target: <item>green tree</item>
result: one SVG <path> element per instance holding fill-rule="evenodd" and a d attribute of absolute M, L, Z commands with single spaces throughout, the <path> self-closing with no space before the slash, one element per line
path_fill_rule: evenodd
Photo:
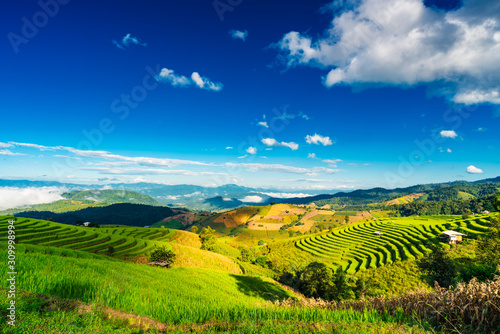
<path fill-rule="evenodd" d="M 500 196 L 497 196 L 493 202 L 493 205 L 497 211 L 500 211 Z"/>
<path fill-rule="evenodd" d="M 198 227 L 196 226 L 192 226 L 190 229 L 191 232 L 193 233 L 197 233 L 198 231 Z"/>
<path fill-rule="evenodd" d="M 500 264 L 500 217 L 495 217 L 497 218 L 492 219 L 491 224 L 488 231 L 484 237 L 478 239 L 476 247 L 476 251 L 479 258 L 482 263 L 489 264 L 493 266 Z"/>
<path fill-rule="evenodd" d="M 353 291 L 355 295 L 356 299 L 360 299 L 360 298 L 364 297 L 368 289 L 368 286 L 367 281 L 364 277 L 360 277 L 356 282 Z"/>
<path fill-rule="evenodd" d="M 331 292 L 332 292 L 333 284 L 332 280 L 333 276 L 332 270 L 323 263 L 316 262 L 312 262 L 306 267 L 302 273 L 300 278 L 301 282 L 301 291 L 307 297 L 321 298 L 329 300 Z"/>
<path fill-rule="evenodd" d="M 453 284 L 457 275 L 457 268 L 454 262 L 446 253 L 442 248 L 438 246 L 434 246 L 431 253 L 424 257 L 420 259 L 417 263 L 420 269 L 424 271 L 432 282 L 436 281 L 441 286 L 446 288 Z"/>
<path fill-rule="evenodd" d="M 349 299 L 354 297 L 352 289 L 349 285 L 347 281 L 347 277 L 345 271 L 339 265 L 335 272 L 333 279 L 333 290 L 331 294 L 330 298 L 337 301 L 342 300 Z"/>
<path fill-rule="evenodd" d="M 162 261 L 173 262 L 175 259 L 176 255 L 172 250 L 168 249 L 167 250 L 165 246 L 160 246 L 162 247 L 157 248 L 150 254 L 149 259 L 150 262 L 158 261 Z"/>
<path fill-rule="evenodd" d="M 209 226 L 207 227 L 203 227 L 199 235 L 200 238 L 202 243 L 201 249 L 210 251 L 214 250 L 215 246 L 215 238 L 214 234 L 215 230 L 214 230 Z"/>
<path fill-rule="evenodd" d="M 348 224 L 350 219 L 350 218 L 347 214 L 345 217 L 345 223 Z"/>

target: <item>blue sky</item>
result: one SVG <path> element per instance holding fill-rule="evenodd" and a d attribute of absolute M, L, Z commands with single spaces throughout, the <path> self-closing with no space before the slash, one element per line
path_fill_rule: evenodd
<path fill-rule="evenodd" d="M 139 181 L 209 185 L 235 183 L 246 186 L 303 189 L 345 190 L 377 186 L 394 187 L 462 179 L 471 181 L 500 175 L 499 155 L 500 105 L 500 6 L 492 1 L 470 0 L 458 5 L 449 1 L 389 0 L 295 1 L 85 1 L 58 1 L 24 2 L 9 0 L 0 14 L 3 37 L 0 49 L 5 64 L 0 69 L 2 84 L 2 130 L 0 134 L 0 177 L 82 183 L 133 182 Z"/>

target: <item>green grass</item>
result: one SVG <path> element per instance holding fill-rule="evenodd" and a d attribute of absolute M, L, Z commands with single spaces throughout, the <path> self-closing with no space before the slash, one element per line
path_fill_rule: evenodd
<path fill-rule="evenodd" d="M 332 311 L 324 309 L 286 308 L 276 306 L 271 302 L 294 296 L 293 294 L 271 281 L 257 277 L 230 274 L 220 271 L 190 268 L 178 268 L 166 269 L 120 261 L 100 260 L 58 256 L 36 253 L 21 254 L 16 258 L 17 286 L 28 292 L 75 300 L 90 304 L 94 303 L 122 311 L 149 317 L 168 324 L 198 324 L 220 322 L 234 323 L 244 321 L 329 322 L 347 321 L 380 323 L 383 319 L 374 312 Z M 2 262 L 0 276 L 2 288 L 7 288 L 7 269 Z M 5 250 L 0 250 L 0 257 L 6 258 L 7 254 Z"/>
<path fill-rule="evenodd" d="M 334 323 L 292 323 L 280 321 L 264 321 L 260 322 L 246 321 L 231 323 L 217 323 L 197 325 L 165 325 L 146 318 L 141 318 L 132 314 L 118 314 L 111 309 L 94 305 L 83 304 L 69 300 L 28 293 L 20 293 L 16 300 L 18 320 L 15 327 L 7 325 L 5 321 L 0 324 L 0 332 L 7 334 L 29 333 L 34 334 L 48 334 L 73 333 L 84 334 L 107 333 L 135 334 L 156 333 L 181 333 L 246 333 L 278 334 L 311 333 L 425 333 L 425 331 L 416 327 L 396 323 L 352 321 L 348 319 L 341 319 Z M 6 316 L 7 299 L 1 299 L 0 304 L 2 317 Z"/>

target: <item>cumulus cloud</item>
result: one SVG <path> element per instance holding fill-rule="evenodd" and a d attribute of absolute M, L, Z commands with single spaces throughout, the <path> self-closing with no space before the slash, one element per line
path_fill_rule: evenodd
<path fill-rule="evenodd" d="M 333 16 L 330 27 L 318 39 L 307 36 L 296 31 L 287 32 L 278 43 L 273 44 L 280 52 L 279 57 L 290 67 L 301 65 L 318 67 L 328 71 L 323 78 L 324 85 L 330 87 L 337 85 L 400 85 L 409 86 L 433 83 L 441 83 L 437 92 L 457 103 L 469 104 L 484 103 L 500 104 L 500 63 L 497 58 L 500 53 L 500 7 L 496 1 L 482 0 L 465 0 L 462 7 L 454 11 L 441 11 L 426 7 L 423 0 L 367 0 L 353 1 L 349 0 L 350 8 L 338 8 L 335 1 L 331 7 Z"/>
<path fill-rule="evenodd" d="M 192 85 L 194 85 L 199 88 L 214 91 L 220 91 L 223 87 L 223 83 L 215 83 L 211 81 L 207 78 L 201 76 L 198 72 L 194 72 L 191 74 L 191 78 L 181 75 L 176 74 L 172 69 L 163 68 L 160 72 L 155 78 L 157 81 L 162 82 L 169 83 L 173 86 L 186 87 Z"/>
<path fill-rule="evenodd" d="M 267 122 L 263 121 L 262 121 L 258 123 L 258 125 L 263 127 L 265 128 L 269 128 L 269 126 Z"/>
<path fill-rule="evenodd" d="M 444 130 L 440 132 L 441 137 L 448 138 L 456 138 L 458 136 L 456 132 L 453 130 Z"/>
<path fill-rule="evenodd" d="M 314 144 L 318 145 L 321 144 L 324 146 L 332 145 L 332 140 L 331 142 L 330 137 L 326 137 L 316 134 L 312 135 L 314 136 L 308 135 L 307 135 L 305 139 L 308 144 Z"/>
<path fill-rule="evenodd" d="M 233 149 L 233 147 L 229 146 L 224 149 L 229 150 Z"/>
<path fill-rule="evenodd" d="M 148 44 L 139 41 L 138 37 L 134 37 L 129 33 L 122 38 L 120 42 L 113 40 L 112 43 L 117 47 L 123 50 L 131 46 L 132 45 L 146 46 Z"/>
<path fill-rule="evenodd" d="M 263 144 L 269 147 L 287 147 L 293 150 L 297 150 L 299 147 L 299 145 L 293 142 L 278 142 L 276 139 L 272 138 L 266 138 L 262 139 L 262 141 Z"/>
<path fill-rule="evenodd" d="M 484 173 L 483 170 L 480 169 L 472 165 L 471 165 L 467 167 L 466 172 L 470 174 L 480 174 Z"/>
<path fill-rule="evenodd" d="M 8 148 L 13 146 L 12 144 L 0 142 L 0 148 Z"/>
<path fill-rule="evenodd" d="M 187 86 L 191 84 L 191 82 L 187 77 L 180 75 L 175 74 L 174 71 L 166 68 L 163 68 L 160 72 L 160 74 L 156 77 L 157 81 L 166 82 L 170 83 L 173 86 L 180 86 L 182 87 Z"/>
<path fill-rule="evenodd" d="M 252 154 L 252 155 L 257 153 L 257 148 L 255 147 L 251 146 L 247 148 L 246 151 L 247 153 Z"/>
<path fill-rule="evenodd" d="M 230 30 L 229 33 L 230 34 L 232 38 L 236 39 L 240 39 L 244 41 L 245 41 L 247 36 L 248 36 L 248 31 L 246 30 L 242 31 L 238 30 Z"/>
<path fill-rule="evenodd" d="M 309 153 L 307 157 L 312 159 L 316 159 L 317 157 L 315 153 Z"/>
<path fill-rule="evenodd" d="M 38 188 L 32 187 L 23 188 L 11 187 L 0 187 L 0 210 L 4 210 L 21 206 L 48 203 L 63 199 L 61 194 L 68 190 L 64 188 L 56 187 L 42 187 Z"/>
<path fill-rule="evenodd" d="M 220 83 L 215 83 L 209 80 L 208 78 L 200 76 L 201 75 L 197 72 L 193 72 L 191 76 L 191 78 L 196 85 L 197 86 L 202 89 L 205 89 L 215 91 L 219 91 L 222 89 L 223 85 Z"/>

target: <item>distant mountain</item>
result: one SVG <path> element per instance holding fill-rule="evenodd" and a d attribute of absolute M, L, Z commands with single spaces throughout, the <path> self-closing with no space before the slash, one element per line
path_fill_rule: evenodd
<path fill-rule="evenodd" d="M 62 194 L 62 198 L 63 197 L 68 200 L 81 201 L 85 201 L 89 200 L 103 204 L 127 203 L 136 204 L 141 204 L 158 206 L 162 206 L 163 204 L 157 200 L 147 195 L 141 194 L 137 192 L 132 191 L 120 190 L 104 190 L 94 189 L 96 190 L 76 191 L 71 191 L 71 192 Z"/>
<path fill-rule="evenodd" d="M 248 205 L 265 205 L 271 202 L 297 204 L 308 204 L 313 202 L 318 205 L 352 206 L 386 202 L 401 197 L 419 193 L 426 193 L 418 201 L 430 200 L 459 199 L 471 198 L 495 192 L 496 187 L 490 185 L 500 184 L 500 177 L 472 182 L 458 181 L 444 183 L 417 185 L 409 187 L 392 189 L 378 188 L 345 192 L 310 190 L 282 190 L 245 187 L 233 184 L 229 184 L 216 187 L 206 187 L 194 185 L 168 185 L 152 183 L 110 183 L 105 186 L 107 190 L 103 190 L 103 185 L 86 185 L 44 181 L 12 180 L 0 180 L 0 186 L 21 187 L 39 187 L 52 186 L 64 188 L 69 191 L 68 199 L 82 200 L 93 199 L 97 200 L 101 203 L 111 203 L 124 202 L 153 205 L 167 205 L 173 207 L 183 207 L 198 210 L 209 210 L 218 211 Z M 141 198 L 139 194 L 146 196 Z"/>
<path fill-rule="evenodd" d="M 332 206 L 351 206 L 364 205 L 376 203 L 382 203 L 400 197 L 418 193 L 425 193 L 416 201 L 427 201 L 460 200 L 486 196 L 500 192 L 500 177 L 497 178 L 474 182 L 460 181 L 445 183 L 419 185 L 403 188 L 390 189 L 380 188 L 376 188 L 364 190 L 357 190 L 346 193 L 339 193 L 331 195 L 321 195 L 309 197 L 284 199 L 274 198 L 272 200 L 278 203 L 301 204 L 307 204 L 314 203 L 320 206 L 328 204 Z"/>
<path fill-rule="evenodd" d="M 56 222 L 67 224 L 74 224 L 79 221 L 86 222 L 90 222 L 104 224 L 112 224 L 132 226 L 149 226 L 166 218 L 177 214 L 177 210 L 173 210 L 169 207 L 153 206 L 138 204 L 119 203 L 103 207 L 92 207 L 76 211 L 64 213 L 56 213 L 45 211 L 34 211 L 20 212 L 14 216 L 39 219 L 51 219 Z"/>

